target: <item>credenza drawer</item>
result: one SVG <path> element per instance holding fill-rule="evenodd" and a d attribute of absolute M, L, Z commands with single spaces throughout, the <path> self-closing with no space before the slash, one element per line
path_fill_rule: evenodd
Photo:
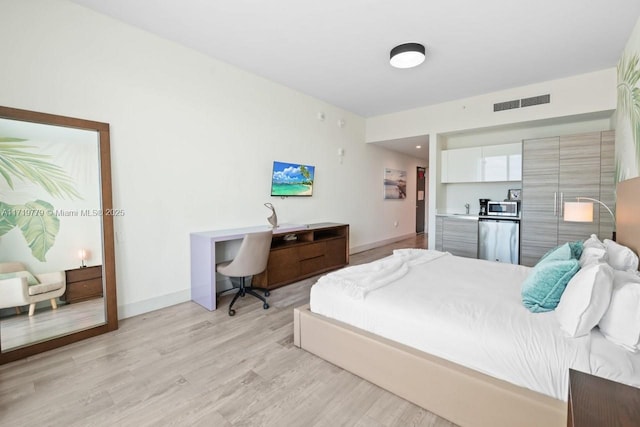
<path fill-rule="evenodd" d="M 293 280 L 299 275 L 299 266 L 297 252 L 295 247 L 276 250 L 272 250 L 269 256 L 268 265 L 267 269 L 269 278 L 272 282 L 276 283 Z"/>
<path fill-rule="evenodd" d="M 304 275 L 318 271 L 324 269 L 326 265 L 325 260 L 325 256 L 324 255 L 304 260 L 300 260 L 300 273 Z"/>
<path fill-rule="evenodd" d="M 325 242 L 317 242 L 319 243 L 314 243 L 298 247 L 299 260 L 304 260 L 321 256 L 325 254 L 326 247 Z"/>

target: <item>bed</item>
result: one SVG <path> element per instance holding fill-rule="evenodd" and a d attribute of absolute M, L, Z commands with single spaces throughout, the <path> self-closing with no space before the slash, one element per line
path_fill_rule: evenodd
<path fill-rule="evenodd" d="M 526 334 L 518 332 L 513 335 L 487 335 L 487 330 L 497 326 L 510 329 L 514 311 L 518 319 L 518 308 L 505 302 L 518 298 L 519 286 L 509 288 L 502 280 L 522 280 L 529 272 L 528 267 L 489 263 L 481 260 L 458 259 L 450 255 L 436 255 L 434 250 L 425 260 L 418 260 L 402 279 L 403 287 L 394 290 L 395 282 L 374 286 L 366 291 L 367 304 L 362 304 L 363 296 L 348 288 L 351 298 L 336 298 L 334 293 L 314 287 L 312 297 L 313 312 L 309 305 L 294 309 L 294 344 L 461 426 L 566 426 L 566 398 L 569 367 L 629 383 L 634 383 L 640 370 L 640 356 L 613 345 L 594 329 L 589 336 L 567 341 L 553 325 L 553 312 L 537 314 L 535 325 L 527 325 L 529 317 L 522 311 L 518 323 L 524 323 Z M 640 246 L 640 225 L 636 213 L 640 211 L 640 177 L 618 184 L 617 233 L 619 242 L 637 251 Z M 436 281 L 444 271 L 455 271 L 457 278 L 448 284 L 447 295 L 439 293 L 442 286 L 425 287 L 418 284 L 420 275 L 431 274 Z M 398 323 L 399 312 L 384 305 L 389 299 L 400 299 L 412 313 L 409 323 Z M 451 353 L 447 346 L 452 337 L 468 344 L 461 352 Z M 474 284 L 487 292 L 468 292 Z M 552 360 L 544 366 L 534 366 L 544 360 Z M 457 324 L 451 320 L 456 317 L 466 319 Z M 549 354 L 539 354 L 545 348 L 554 350 Z M 477 306 L 487 307 L 484 313 L 477 312 Z M 393 336 L 392 329 L 401 330 Z"/>

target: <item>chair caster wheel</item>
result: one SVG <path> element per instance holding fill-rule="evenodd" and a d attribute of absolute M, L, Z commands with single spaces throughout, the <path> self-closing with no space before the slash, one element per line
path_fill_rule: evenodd
<path fill-rule="evenodd" d="M 264 294 L 265 297 L 269 297 L 270 296 L 270 292 L 269 291 L 265 291 Z"/>
<path fill-rule="evenodd" d="M 263 309 L 265 309 L 265 310 L 269 308 L 269 304 L 268 303 L 264 303 L 263 305 Z"/>
<path fill-rule="evenodd" d="M 229 309 L 228 313 L 230 317 L 231 316 L 234 316 L 236 313 L 237 312 L 233 309 Z"/>

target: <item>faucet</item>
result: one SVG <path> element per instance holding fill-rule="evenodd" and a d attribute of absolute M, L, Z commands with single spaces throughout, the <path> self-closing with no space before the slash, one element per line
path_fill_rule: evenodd
<path fill-rule="evenodd" d="M 470 204 L 468 203 L 466 203 L 465 206 L 466 210 L 466 214 L 469 215 L 470 211 L 469 212 L 470 208 Z"/>

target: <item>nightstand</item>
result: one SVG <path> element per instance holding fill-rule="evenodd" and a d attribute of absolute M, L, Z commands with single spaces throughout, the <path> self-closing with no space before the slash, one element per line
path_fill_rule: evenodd
<path fill-rule="evenodd" d="M 569 389 L 567 427 L 635 427 L 640 426 L 640 389 L 595 376 L 570 369 L 569 374 Z"/>
<path fill-rule="evenodd" d="M 67 303 L 73 303 L 101 297 L 103 296 L 102 265 L 73 269 L 65 271 L 66 277 L 66 291 L 60 298 Z"/>

